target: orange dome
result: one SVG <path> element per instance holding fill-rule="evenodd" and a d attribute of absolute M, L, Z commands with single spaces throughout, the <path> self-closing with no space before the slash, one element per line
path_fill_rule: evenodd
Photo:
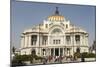
<path fill-rule="evenodd" d="M 52 21 L 65 21 L 65 20 L 64 16 L 60 15 L 58 9 L 58 7 L 56 7 L 56 9 L 55 14 L 48 17 L 47 20 Z"/>
<path fill-rule="evenodd" d="M 47 20 L 52 21 L 64 21 L 65 20 L 64 16 L 58 15 L 51 15 L 53 16 L 49 16 L 47 19 Z"/>

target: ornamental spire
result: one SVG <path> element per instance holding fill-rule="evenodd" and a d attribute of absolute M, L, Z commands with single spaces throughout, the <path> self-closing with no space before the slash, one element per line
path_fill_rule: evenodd
<path fill-rule="evenodd" d="M 56 9 L 55 14 L 58 15 L 59 15 L 58 7 L 56 7 Z"/>

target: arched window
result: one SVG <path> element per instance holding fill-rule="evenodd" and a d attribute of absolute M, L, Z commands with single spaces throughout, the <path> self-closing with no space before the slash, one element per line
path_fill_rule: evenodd
<path fill-rule="evenodd" d="M 76 44 L 80 44 L 80 35 L 75 35 Z"/>
<path fill-rule="evenodd" d="M 71 40 L 70 36 L 66 36 L 66 43 L 68 46 L 71 42 Z"/>
<path fill-rule="evenodd" d="M 31 53 L 32 55 L 36 55 L 36 53 L 35 49 L 32 49 Z"/>
<path fill-rule="evenodd" d="M 80 35 L 76 35 L 75 38 L 76 41 L 80 41 Z"/>
<path fill-rule="evenodd" d="M 78 53 L 80 53 L 80 48 L 77 48 L 76 51 Z"/>
<path fill-rule="evenodd" d="M 32 35 L 31 38 L 31 45 L 36 45 L 37 39 L 37 35 Z"/>
<path fill-rule="evenodd" d="M 47 55 L 46 54 L 46 50 L 44 49 L 42 49 L 43 53 L 43 56 Z"/>
<path fill-rule="evenodd" d="M 68 25 L 66 23 L 66 28 L 68 28 Z"/>
<path fill-rule="evenodd" d="M 48 24 L 46 24 L 45 27 L 48 28 Z"/>
<path fill-rule="evenodd" d="M 62 33 L 61 29 L 56 28 L 56 30 L 55 28 L 52 32 L 52 34 L 56 34 L 57 32 L 57 34 Z"/>

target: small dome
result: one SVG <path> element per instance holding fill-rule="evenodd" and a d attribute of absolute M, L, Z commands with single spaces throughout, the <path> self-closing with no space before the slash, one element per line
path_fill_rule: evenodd
<path fill-rule="evenodd" d="M 49 16 L 47 20 L 52 21 L 64 21 L 65 20 L 64 16 L 58 15 L 51 15 L 53 16 Z"/>
<path fill-rule="evenodd" d="M 56 9 L 55 14 L 48 17 L 47 20 L 50 21 L 65 21 L 65 17 L 59 14 L 58 7 L 56 7 Z"/>

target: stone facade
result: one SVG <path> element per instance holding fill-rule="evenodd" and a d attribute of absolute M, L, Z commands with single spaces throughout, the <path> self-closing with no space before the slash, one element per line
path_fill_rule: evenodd
<path fill-rule="evenodd" d="M 79 27 L 77 27 L 74 25 L 72 25 L 70 21 L 65 19 L 65 17 L 59 14 L 58 8 L 56 8 L 56 10 L 54 14 L 54 15 L 49 16 L 43 21 L 44 22 L 36 26 L 34 26 L 30 29 L 25 30 L 21 35 L 21 50 L 20 48 L 21 55 L 26 54 L 32 54 L 32 53 L 37 55 L 40 56 L 67 56 L 72 55 L 72 57 L 74 53 L 78 51 L 82 52 L 80 53 L 84 52 L 88 52 L 88 45 L 89 47 L 88 40 L 88 33 L 84 30 Z"/>

